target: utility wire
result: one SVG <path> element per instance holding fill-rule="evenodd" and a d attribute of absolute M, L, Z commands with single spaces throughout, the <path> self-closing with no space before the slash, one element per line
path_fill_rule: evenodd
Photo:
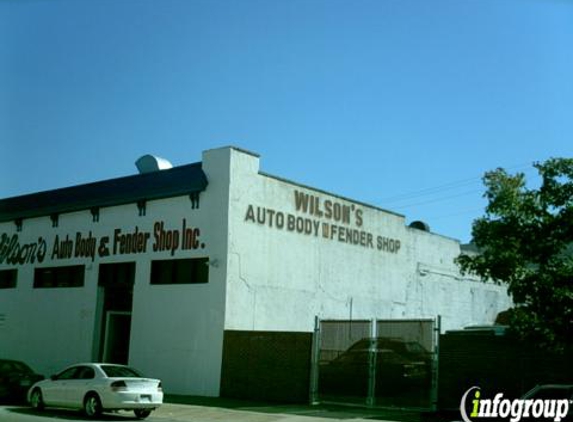
<path fill-rule="evenodd" d="M 473 208 L 464 210 L 445 214 L 441 214 L 434 216 L 427 217 L 428 222 L 429 221 L 433 221 L 462 215 L 467 215 L 476 213 L 480 212 L 484 213 L 484 207 L 475 207 Z"/>
<path fill-rule="evenodd" d="M 385 206 L 388 206 L 394 203 L 398 203 L 413 199 L 430 196 L 474 185 L 481 184 L 483 175 L 451 182 L 433 187 L 425 188 L 420 190 L 384 198 L 379 202 Z M 442 198 L 432 199 L 428 201 L 431 202 L 437 202 L 454 198 L 457 196 L 464 196 L 472 193 L 484 191 L 482 190 L 473 190 L 469 192 L 465 192 L 458 195 L 448 196 Z M 524 173 L 530 173 L 533 169 L 530 164 L 521 164 L 505 168 L 508 170 L 514 170 L 529 167 Z M 409 204 L 400 206 L 397 208 L 405 208 L 422 204 L 427 203 L 427 201 L 422 203 Z M 395 206 L 391 208 L 396 208 Z"/>
<path fill-rule="evenodd" d="M 438 193 L 442 193 L 445 191 L 456 189 L 463 187 L 479 184 L 481 180 L 473 178 L 474 179 L 467 179 L 459 181 L 433 187 L 423 189 L 418 191 L 414 191 L 409 193 L 402 194 L 380 200 L 385 204 L 399 202 L 403 202 L 404 200 L 413 199 L 420 197 L 431 195 Z"/>
<path fill-rule="evenodd" d="M 453 199 L 464 196 L 466 196 L 481 192 L 481 190 L 472 190 L 453 195 L 444 196 L 420 202 L 413 203 L 392 207 L 395 209 L 403 209 L 433 203 L 445 201 Z"/>

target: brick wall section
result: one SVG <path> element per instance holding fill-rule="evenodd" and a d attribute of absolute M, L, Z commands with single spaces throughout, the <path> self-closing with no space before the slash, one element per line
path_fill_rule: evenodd
<path fill-rule="evenodd" d="M 484 334 L 458 334 L 453 333 L 440 336 L 439 351 L 439 373 L 438 406 L 441 410 L 459 408 L 461 398 L 466 390 L 473 386 L 479 386 L 484 397 L 500 393 L 509 398 L 519 397 L 538 384 L 552 384 L 565 383 L 570 384 L 573 379 L 573 367 L 570 354 L 558 355 L 541 350 L 533 345 L 521 343 L 509 337 Z"/>
<path fill-rule="evenodd" d="M 309 399 L 310 370 L 312 339 L 312 333 L 288 332 L 234 331 L 227 330 L 224 336 L 221 388 L 221 397 L 256 400 L 301 403 L 307 403 Z"/>

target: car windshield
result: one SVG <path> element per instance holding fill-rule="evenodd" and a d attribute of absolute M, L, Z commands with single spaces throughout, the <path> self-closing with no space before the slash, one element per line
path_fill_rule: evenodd
<path fill-rule="evenodd" d="M 135 370 L 131 368 L 125 366 L 109 365 L 102 365 L 101 368 L 103 370 L 107 377 L 112 378 L 124 377 L 131 378 L 140 378 L 143 376 Z"/>
<path fill-rule="evenodd" d="M 30 368 L 25 364 L 21 362 L 17 361 L 0 361 L 0 372 L 6 373 L 11 372 L 30 373 L 32 372 Z"/>
<path fill-rule="evenodd" d="M 429 353 L 423 346 L 416 342 L 406 342 L 405 345 L 406 350 L 411 353 L 416 354 L 424 355 Z"/>

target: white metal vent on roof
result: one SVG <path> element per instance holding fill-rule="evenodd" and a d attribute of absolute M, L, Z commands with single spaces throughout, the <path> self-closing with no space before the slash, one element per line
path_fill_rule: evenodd
<path fill-rule="evenodd" d="M 139 158 L 135 163 L 137 167 L 140 174 L 149 173 L 172 168 L 173 166 L 169 161 L 163 158 L 147 154 Z"/>

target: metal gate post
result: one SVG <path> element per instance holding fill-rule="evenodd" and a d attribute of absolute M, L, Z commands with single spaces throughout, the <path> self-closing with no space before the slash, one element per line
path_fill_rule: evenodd
<path fill-rule="evenodd" d="M 441 315 L 437 315 L 434 325 L 434 347 L 432 363 L 432 373 L 431 396 L 431 410 L 436 412 L 438 405 L 438 389 L 439 373 L 438 369 L 439 359 L 439 342 L 441 331 Z"/>
<path fill-rule="evenodd" d="M 375 402 L 376 376 L 377 354 L 377 326 L 376 321 L 374 318 L 371 323 L 370 337 L 369 348 L 369 359 L 368 382 L 368 389 L 366 402 L 367 406 L 374 406 Z"/>
<path fill-rule="evenodd" d="M 319 372 L 319 364 L 321 344 L 320 327 L 320 319 L 316 315 L 311 354 L 311 363 L 310 386 L 310 397 L 309 397 L 311 405 L 319 404 L 318 390 Z"/>

